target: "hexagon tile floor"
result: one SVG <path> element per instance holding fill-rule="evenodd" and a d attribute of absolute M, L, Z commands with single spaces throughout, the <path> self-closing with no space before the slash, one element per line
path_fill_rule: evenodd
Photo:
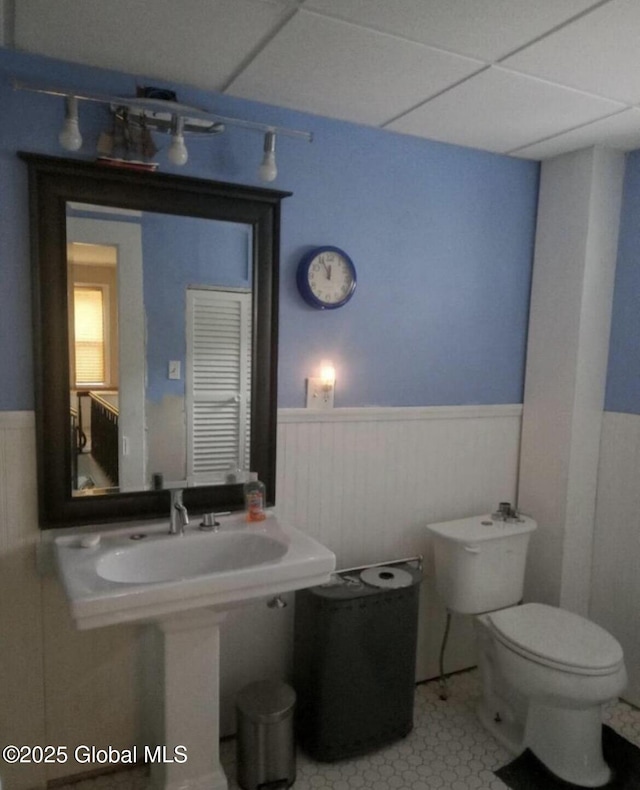
<path fill-rule="evenodd" d="M 298 751 L 297 757 L 297 777 L 293 790 L 508 790 L 506 785 L 492 772 L 514 758 L 483 729 L 476 718 L 474 710 L 480 691 L 478 674 L 476 670 L 455 675 L 449 679 L 450 697 L 447 701 L 440 700 L 436 680 L 416 687 L 414 729 L 406 738 L 366 756 L 332 763 L 316 763 Z M 149 790 L 147 768 L 138 768 L 59 786 L 59 790 Z M 640 711 L 621 701 L 605 711 L 605 721 L 622 736 L 640 747 Z M 235 764 L 235 741 L 231 739 L 221 743 L 221 759 L 229 780 L 229 790 L 237 790 Z"/>

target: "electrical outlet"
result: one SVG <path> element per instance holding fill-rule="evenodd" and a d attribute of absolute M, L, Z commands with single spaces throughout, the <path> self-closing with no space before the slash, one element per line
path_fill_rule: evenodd
<path fill-rule="evenodd" d="M 181 377 L 181 364 L 179 360 L 173 360 L 169 361 L 168 368 L 168 379 L 179 380 Z"/>

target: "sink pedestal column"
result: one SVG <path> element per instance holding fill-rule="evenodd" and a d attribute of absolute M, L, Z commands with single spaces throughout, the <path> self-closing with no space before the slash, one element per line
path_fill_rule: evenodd
<path fill-rule="evenodd" d="M 159 760 L 151 763 L 151 785 L 154 790 L 227 790 L 228 784 L 219 759 L 219 625 L 227 613 L 204 608 L 181 612 L 159 620 L 152 626 L 157 644 L 156 658 L 162 658 L 162 666 L 149 667 L 153 674 L 147 680 L 147 690 L 150 694 L 151 738 Z"/>

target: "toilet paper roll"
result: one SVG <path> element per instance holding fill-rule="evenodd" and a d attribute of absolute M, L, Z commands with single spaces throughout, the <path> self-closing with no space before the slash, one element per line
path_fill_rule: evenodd
<path fill-rule="evenodd" d="M 365 583 L 378 588 L 399 588 L 409 586 L 413 583 L 413 578 L 411 574 L 403 569 L 386 566 L 379 566 L 381 567 L 369 568 L 361 572 L 360 577 Z"/>

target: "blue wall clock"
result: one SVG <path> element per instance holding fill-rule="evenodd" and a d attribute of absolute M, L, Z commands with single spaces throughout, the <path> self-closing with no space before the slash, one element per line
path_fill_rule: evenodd
<path fill-rule="evenodd" d="M 336 309 L 346 304 L 352 297 L 356 287 L 357 277 L 355 267 L 350 257 L 342 250 L 333 246 L 324 246 L 316 248 L 305 254 L 298 265 L 297 274 L 297 283 L 300 294 L 307 303 L 316 309 Z"/>

